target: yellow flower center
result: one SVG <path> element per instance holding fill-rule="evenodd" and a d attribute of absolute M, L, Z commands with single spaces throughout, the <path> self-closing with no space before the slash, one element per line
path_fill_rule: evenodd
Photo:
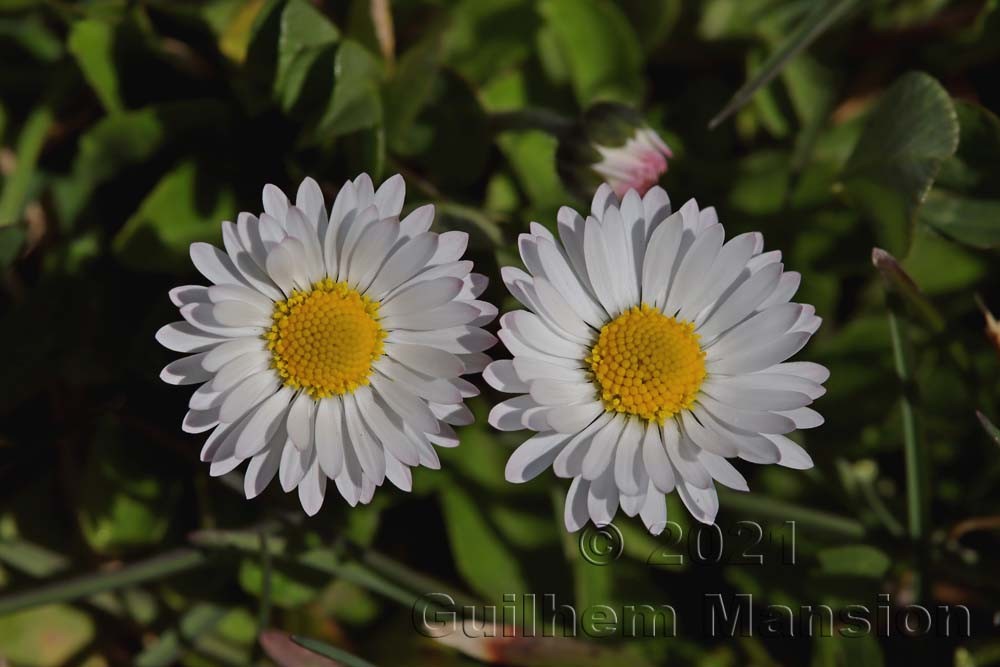
<path fill-rule="evenodd" d="M 677 320 L 662 313 L 659 309 L 644 304 L 627 310 L 602 328 L 598 340 L 585 360 L 593 373 L 595 383 L 607 410 L 633 415 L 661 424 L 676 413 L 691 406 L 706 375 L 705 356 L 691 322 Z"/>
<path fill-rule="evenodd" d="M 382 355 L 385 332 L 378 323 L 378 303 L 360 294 L 345 283 L 327 278 L 316 283 L 310 291 L 295 290 L 287 299 L 276 303 L 272 317 L 273 324 L 265 335 L 274 367 L 287 387 L 303 390 L 316 399 L 353 392 L 360 386 L 368 384 L 373 362 Z"/>

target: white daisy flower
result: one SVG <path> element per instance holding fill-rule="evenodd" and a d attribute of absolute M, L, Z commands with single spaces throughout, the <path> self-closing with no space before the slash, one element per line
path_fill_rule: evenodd
<path fill-rule="evenodd" d="M 211 432 L 200 454 L 214 476 L 226 474 L 248 459 L 244 489 L 249 499 L 261 493 L 276 474 L 285 492 L 297 488 L 301 505 L 310 516 L 320 510 L 330 478 L 349 504 L 367 503 L 386 478 L 403 491 L 411 488 L 410 466 L 440 467 L 434 446 L 453 447 L 459 443 L 452 426 L 472 423 L 473 417 L 462 400 L 479 392 L 459 376 L 480 371 L 491 361 L 483 353 L 496 339 L 480 327 L 495 318 L 497 308 L 478 299 L 488 280 L 472 272 L 472 262 L 461 260 L 469 237 L 463 232 L 431 233 L 434 206 L 421 206 L 399 221 L 405 190 L 403 178 L 394 175 L 376 191 L 366 173 L 343 185 L 328 216 L 318 183 L 309 177 L 300 184 L 294 205 L 273 185 L 264 186 L 262 215 L 240 214 L 237 223 L 223 222 L 224 252 L 205 242 L 191 245 L 191 259 L 211 285 L 177 287 L 169 293 L 184 319 L 159 329 L 156 340 L 171 350 L 191 354 L 164 367 L 160 378 L 172 384 L 202 384 L 192 395 L 182 428 L 189 433 Z"/>
<path fill-rule="evenodd" d="M 657 186 L 642 197 L 632 189 L 619 201 L 609 185 L 599 188 L 587 219 L 565 206 L 558 214 L 559 240 L 537 222 L 519 240 L 520 253 L 528 272 L 505 266 L 501 275 L 514 297 L 528 308 L 502 315 L 500 337 L 514 358 L 491 363 L 483 376 L 495 389 L 520 395 L 495 406 L 488 421 L 497 429 L 538 431 L 512 454 L 506 466 L 506 479 L 524 483 L 550 466 L 557 476 L 573 479 L 565 506 L 565 526 L 574 532 L 590 519 L 599 526 L 611 521 L 620 506 L 629 517 L 638 514 L 653 534 L 663 531 L 666 519 L 665 494 L 675 490 L 695 519 L 711 524 L 719 508 L 714 482 L 745 492 L 748 484 L 727 457 L 803 469 L 813 466 L 809 455 L 785 434 L 822 424 L 821 415 L 806 406 L 823 394 L 828 371 L 815 363 L 784 361 L 801 349 L 821 323 L 813 307 L 789 302 L 801 282 L 799 273 L 783 271 L 779 252 L 764 252 L 760 233 L 742 234 L 723 244 L 724 231 L 713 208 L 700 210 L 693 199 L 673 215 L 665 191 Z"/>

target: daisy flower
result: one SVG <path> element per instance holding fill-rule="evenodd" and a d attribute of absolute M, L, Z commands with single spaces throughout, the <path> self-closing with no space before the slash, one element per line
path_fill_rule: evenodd
<path fill-rule="evenodd" d="M 550 466 L 557 476 L 572 479 L 565 506 L 565 524 L 573 532 L 590 520 L 599 526 L 609 523 L 620 506 L 629 517 L 639 514 L 650 532 L 661 533 L 666 521 L 665 494 L 675 490 L 696 520 L 711 524 L 719 508 L 715 482 L 746 492 L 748 483 L 727 458 L 805 469 L 813 464 L 808 454 L 785 434 L 822 424 L 821 415 L 806 406 L 823 393 L 828 370 L 814 363 L 785 361 L 803 347 L 821 323 L 813 307 L 790 302 L 800 283 L 799 273 L 783 271 L 780 252 L 764 252 L 760 233 L 741 234 L 724 243 L 724 231 L 713 208 L 700 210 L 693 199 L 673 214 L 666 193 L 657 186 L 641 197 L 633 189 L 620 202 L 609 185 L 599 188 L 587 219 L 565 206 L 558 214 L 559 240 L 537 222 L 519 240 L 520 253 L 528 272 L 505 266 L 501 274 L 512 295 L 528 309 L 503 314 L 499 336 L 514 358 L 493 362 L 483 374 L 492 387 L 518 396 L 496 405 L 488 421 L 500 430 L 529 429 L 538 432 L 514 451 L 506 466 L 507 481 L 526 482 Z"/>
<path fill-rule="evenodd" d="M 188 433 L 211 432 L 200 453 L 214 477 L 228 473 L 247 460 L 244 491 L 249 499 L 261 493 L 276 474 L 285 492 L 297 488 L 302 508 L 311 516 L 321 509 L 329 478 L 349 504 L 367 503 L 386 478 L 403 491 L 411 488 L 410 466 L 440 467 L 434 446 L 452 447 L 459 444 L 452 426 L 470 423 L 474 419 L 462 400 L 478 391 L 460 375 L 481 371 L 490 360 L 483 353 L 496 339 L 480 327 L 495 318 L 497 308 L 477 298 L 488 282 L 462 258 L 469 237 L 463 232 L 431 233 L 434 206 L 421 206 L 400 221 L 405 189 L 402 177 L 393 175 L 377 191 L 364 173 L 341 188 L 328 215 L 317 181 L 307 177 L 298 189 L 294 205 L 273 185 L 264 186 L 262 215 L 240 214 L 236 223 L 223 222 L 224 251 L 206 243 L 191 244 L 190 258 L 210 285 L 177 287 L 169 293 L 184 320 L 161 327 L 155 338 L 168 349 L 190 354 L 164 367 L 160 378 L 171 384 L 202 384 L 193 394 L 181 428 Z"/>

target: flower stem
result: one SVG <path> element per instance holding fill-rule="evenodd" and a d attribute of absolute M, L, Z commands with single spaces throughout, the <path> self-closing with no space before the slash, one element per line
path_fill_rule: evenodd
<path fill-rule="evenodd" d="M 512 111 L 494 113 L 490 115 L 491 125 L 496 132 L 508 130 L 539 130 L 547 132 L 557 137 L 561 137 L 570 131 L 574 124 L 572 120 L 550 110 L 537 108 L 526 108 Z"/>

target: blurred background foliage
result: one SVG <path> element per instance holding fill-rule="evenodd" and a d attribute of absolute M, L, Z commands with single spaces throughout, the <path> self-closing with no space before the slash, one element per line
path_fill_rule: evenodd
<path fill-rule="evenodd" d="M 94 0 L 0 1 L 0 388 L 0 662 L 25 665 L 335 665 L 265 629 L 300 633 L 341 648 L 340 663 L 463 665 L 489 661 L 539 665 L 797 665 L 996 664 L 1000 655 L 991 615 L 1000 603 L 997 541 L 1000 459 L 999 327 L 987 312 L 1000 309 L 997 250 L 1000 245 L 1000 15 L 996 0 L 254 0 Z M 679 547 L 620 517 L 626 553 L 609 567 L 586 563 L 562 525 L 562 491 L 549 473 L 521 487 L 503 482 L 504 461 L 522 435 L 495 433 L 483 422 L 493 395 L 474 400 L 479 422 L 463 430 L 461 448 L 441 451 L 444 471 L 415 474 L 413 494 L 380 490 L 371 506 L 351 510 L 331 496 L 319 516 L 307 521 L 275 484 L 255 502 L 244 501 L 238 479 L 212 479 L 197 459 L 201 438 L 180 433 L 187 395 L 156 379 L 170 355 L 152 340 L 155 329 L 176 317 L 165 293 L 173 285 L 199 281 L 186 256 L 191 241 L 220 241 L 220 221 L 257 209 L 264 182 L 291 189 L 305 174 L 316 177 L 328 195 L 356 173 L 406 176 L 409 206 L 436 203 L 438 229 L 468 229 L 478 270 L 491 276 L 516 258 L 516 239 L 532 219 L 552 228 L 559 205 L 586 207 L 559 178 L 555 161 L 558 138 L 530 120 L 538 110 L 572 119 L 601 99 L 639 109 L 675 152 L 663 183 L 677 207 L 690 197 L 717 207 L 730 235 L 757 229 L 804 278 L 798 300 L 814 304 L 826 323 L 802 356 L 830 367 L 829 393 L 817 403 L 827 422 L 803 438 L 817 465 L 809 473 L 744 465 L 753 494 L 724 494 L 718 521 L 727 542 L 719 564 L 687 548 L 699 531 L 672 496 L 668 514 L 686 533 Z M 671 604 L 678 610 L 678 638 L 592 641 L 582 654 L 577 643 L 529 646 L 520 657 L 500 658 L 491 641 L 437 641 L 417 635 L 409 617 L 414 596 L 434 591 L 499 605 L 502 593 L 550 593 L 576 605 Z M 702 595 L 754 592 L 758 604 L 878 604 L 876 595 L 972 608 L 973 637 L 709 639 L 702 628 Z M 739 565 L 734 528 L 740 520 L 758 520 L 769 539 L 764 566 Z M 783 564 L 778 545 L 788 520 L 796 520 L 796 565 Z M 496 278 L 486 297 L 512 308 Z M 656 555 L 685 553 L 683 565 Z"/>

